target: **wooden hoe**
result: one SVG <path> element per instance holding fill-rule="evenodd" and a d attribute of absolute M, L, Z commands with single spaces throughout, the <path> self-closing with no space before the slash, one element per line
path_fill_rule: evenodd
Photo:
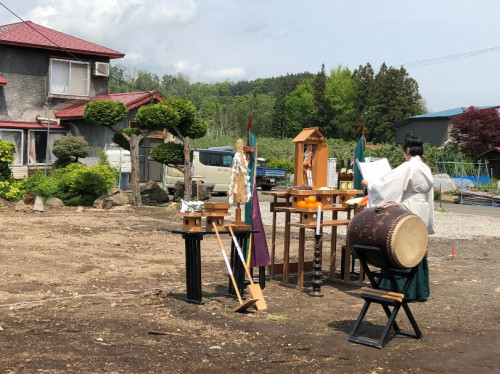
<path fill-rule="evenodd" d="M 244 303 L 243 302 L 236 282 L 227 256 L 222 244 L 219 233 L 216 226 L 216 222 L 212 222 L 223 256 L 230 276 L 231 280 L 239 301 L 240 305 L 232 309 L 233 312 L 243 312 L 258 301 L 258 299 L 251 298 Z"/>
<path fill-rule="evenodd" d="M 253 282 L 253 278 L 248 268 L 240 246 L 235 235 L 234 234 L 231 226 L 227 226 L 231 234 L 233 241 L 243 265 L 250 283 L 247 287 L 249 291 L 251 297 L 258 300 L 255 305 L 258 310 L 263 310 L 268 309 L 261 289 L 260 284 L 256 284 Z"/>

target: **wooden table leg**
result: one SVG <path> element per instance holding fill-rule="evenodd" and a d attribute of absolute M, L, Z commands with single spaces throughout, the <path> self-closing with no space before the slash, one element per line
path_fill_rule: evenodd
<path fill-rule="evenodd" d="M 299 229 L 299 238 L 298 257 L 298 261 L 297 282 L 297 287 L 302 288 L 303 288 L 304 270 L 304 259 L 305 237 L 305 228 L 301 227 Z"/>
<path fill-rule="evenodd" d="M 330 279 L 335 279 L 336 275 L 336 254 L 337 232 L 337 226 L 332 226 L 331 241 L 330 265 Z M 338 215 L 337 211 L 332 211 L 332 220 L 337 220 L 338 216 Z"/>
<path fill-rule="evenodd" d="M 287 284 L 289 280 L 289 258 L 290 236 L 290 221 L 291 213 L 288 211 L 286 211 L 285 216 L 285 224 L 284 243 L 283 276 L 283 283 Z"/>
<path fill-rule="evenodd" d="M 351 257 L 351 253 L 350 249 L 346 246 L 345 254 L 344 259 L 344 265 L 343 263 L 344 271 L 344 281 L 348 282 L 350 281 Z"/>
<path fill-rule="evenodd" d="M 201 241 L 203 238 L 203 234 L 194 232 L 193 233 L 187 232 L 182 234 L 185 242 L 185 255 L 186 277 L 186 301 L 191 303 L 204 304 L 202 300 L 201 266 Z"/>
<path fill-rule="evenodd" d="M 277 214 L 275 208 L 276 210 L 276 207 L 277 199 L 275 195 L 274 200 L 274 205 L 272 211 L 273 215 L 272 228 L 272 235 L 271 256 L 271 261 L 270 276 L 270 280 L 273 280 L 274 278 L 275 255 L 276 239 L 276 216 Z"/>

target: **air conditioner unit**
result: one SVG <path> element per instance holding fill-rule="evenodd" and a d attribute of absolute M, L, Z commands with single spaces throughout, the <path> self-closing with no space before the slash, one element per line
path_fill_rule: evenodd
<path fill-rule="evenodd" d="M 93 71 L 93 75 L 96 76 L 108 77 L 109 75 L 109 67 L 110 67 L 109 63 L 101 62 L 95 62 L 95 63 Z"/>

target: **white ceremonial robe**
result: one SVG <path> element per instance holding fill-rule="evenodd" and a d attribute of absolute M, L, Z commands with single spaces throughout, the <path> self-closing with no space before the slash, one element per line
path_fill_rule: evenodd
<path fill-rule="evenodd" d="M 432 174 L 430 169 L 422 160 L 420 156 L 413 156 L 410 160 L 405 162 L 385 175 L 379 180 L 374 182 L 369 181 L 367 186 L 369 198 L 368 207 L 372 207 L 384 202 L 395 202 L 403 206 L 411 212 L 421 218 L 427 226 L 429 235 L 434 233 L 434 203 L 433 180 Z"/>

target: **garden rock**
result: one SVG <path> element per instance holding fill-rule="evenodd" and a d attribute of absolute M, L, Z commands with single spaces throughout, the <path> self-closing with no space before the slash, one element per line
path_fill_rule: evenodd
<path fill-rule="evenodd" d="M 63 207 L 64 205 L 63 201 L 61 199 L 54 197 L 52 197 L 46 201 L 46 204 L 47 206 L 56 208 Z"/>
<path fill-rule="evenodd" d="M 192 197 L 198 200 L 203 201 L 208 200 L 211 198 L 213 190 L 215 186 L 214 184 L 204 183 L 200 181 L 198 187 L 194 181 L 192 187 Z M 176 191 L 174 194 L 174 200 L 180 199 L 184 197 L 184 182 L 176 182 L 174 187 Z"/>
<path fill-rule="evenodd" d="M 108 209 L 112 208 L 116 206 L 120 206 L 128 204 L 129 202 L 128 196 L 119 189 L 115 194 L 111 195 L 105 194 L 96 199 L 93 204 L 93 207 L 99 209 Z"/>
<path fill-rule="evenodd" d="M 43 199 L 32 192 L 29 192 L 26 196 L 15 205 L 15 211 L 24 212 L 34 212 L 32 211 L 43 212 L 44 210 L 44 206 Z"/>
<path fill-rule="evenodd" d="M 15 211 L 20 212 L 31 212 L 32 210 L 32 206 L 30 205 L 24 204 L 26 203 L 22 200 L 21 200 L 14 206 Z"/>
<path fill-rule="evenodd" d="M 34 203 L 33 206 L 33 211 L 42 212 L 44 211 L 44 203 L 42 198 L 38 196 L 37 195 Z"/>
<path fill-rule="evenodd" d="M 157 205 L 167 203 L 169 202 L 169 197 L 167 193 L 155 182 L 150 180 L 146 183 L 140 185 L 141 200 L 144 205 Z"/>
<path fill-rule="evenodd" d="M 23 199 L 24 204 L 29 205 L 34 205 L 37 195 L 33 192 L 28 192 Z"/>

